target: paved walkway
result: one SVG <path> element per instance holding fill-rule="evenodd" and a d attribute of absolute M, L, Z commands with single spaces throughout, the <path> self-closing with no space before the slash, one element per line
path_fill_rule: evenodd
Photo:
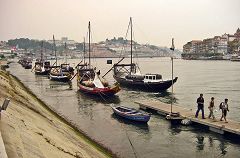
<path fill-rule="evenodd" d="M 240 136 L 240 122 L 237 122 L 232 120 L 228 120 L 228 124 L 223 121 L 214 121 L 211 119 L 205 118 L 207 119 L 201 119 L 199 115 L 199 118 L 195 118 L 195 111 L 190 110 L 192 109 L 187 109 L 182 106 L 179 106 L 173 105 L 173 112 L 178 112 L 180 113 L 180 117 L 189 119 L 190 120 L 193 122 L 195 122 L 209 127 L 210 130 L 221 134 L 224 134 L 224 132 L 228 132 Z M 145 109 L 151 109 L 156 110 L 159 114 L 166 115 L 170 113 L 170 107 L 172 107 L 168 104 L 166 104 L 156 100 L 141 100 L 134 102 L 138 104 L 139 104 L 140 108 Z"/>

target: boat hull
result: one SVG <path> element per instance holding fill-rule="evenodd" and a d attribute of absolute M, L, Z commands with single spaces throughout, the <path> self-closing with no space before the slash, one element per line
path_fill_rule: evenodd
<path fill-rule="evenodd" d="M 50 71 L 39 71 L 35 70 L 35 75 L 48 75 Z"/>
<path fill-rule="evenodd" d="M 116 81 L 122 86 L 133 89 L 139 89 L 145 91 L 149 91 L 158 92 L 165 91 L 172 86 L 172 80 L 169 80 L 157 82 L 145 82 L 138 80 L 140 81 L 128 80 L 124 78 L 118 77 L 115 75 L 113 76 Z M 177 81 L 178 77 L 177 77 L 173 80 L 173 84 Z"/>
<path fill-rule="evenodd" d="M 116 93 L 120 91 L 120 89 L 119 85 L 114 85 L 113 87 L 97 88 L 88 87 L 81 84 L 78 84 L 79 90 L 81 92 L 88 94 L 102 96 L 102 97 L 107 96 L 112 96 L 116 94 Z"/>
<path fill-rule="evenodd" d="M 151 116 L 150 115 L 141 113 L 142 114 L 130 114 L 127 112 L 123 112 L 118 109 L 118 108 L 122 108 L 120 107 L 112 107 L 113 111 L 116 115 L 121 116 L 123 118 L 130 120 L 139 122 L 146 123 L 149 121 Z M 127 107 L 122 107 L 125 108 Z M 131 110 L 130 108 L 130 110 L 129 113 Z"/>
<path fill-rule="evenodd" d="M 49 76 L 50 80 L 62 82 L 66 82 L 70 81 L 70 77 L 66 76 L 59 76 L 50 74 Z"/>
<path fill-rule="evenodd" d="M 27 69 L 32 69 L 32 65 L 24 65 L 24 68 Z"/>

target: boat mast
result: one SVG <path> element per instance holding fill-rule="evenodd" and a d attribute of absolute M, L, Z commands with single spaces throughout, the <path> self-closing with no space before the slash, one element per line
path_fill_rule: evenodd
<path fill-rule="evenodd" d="M 173 78 L 173 53 L 175 48 L 174 43 L 174 38 L 172 38 L 172 45 L 170 49 L 172 50 L 172 55 L 171 59 L 172 65 L 172 89 L 171 87 L 172 92 L 171 103 L 171 112 L 172 114 L 172 110 L 173 98 L 173 83 L 174 85 Z"/>
<path fill-rule="evenodd" d="M 130 74 L 131 76 L 132 68 L 132 17 L 130 17 L 130 21 L 131 29 L 131 63 L 130 70 Z"/>
<path fill-rule="evenodd" d="M 89 35 L 88 33 L 89 37 L 88 36 L 89 39 L 89 69 L 91 64 L 90 61 L 90 32 L 91 34 L 90 29 L 90 20 L 89 22 L 88 28 L 89 30 L 88 29 Z"/>
<path fill-rule="evenodd" d="M 83 62 L 85 65 L 85 37 L 84 37 L 83 50 Z"/>
<path fill-rule="evenodd" d="M 43 62 L 43 40 L 41 43 L 41 57 L 40 62 Z"/>
<path fill-rule="evenodd" d="M 67 65 L 67 48 L 66 41 L 64 46 L 65 50 L 65 62 Z"/>
<path fill-rule="evenodd" d="M 53 45 L 55 54 L 56 62 L 55 61 L 56 65 L 57 67 L 57 61 L 56 48 L 55 39 L 53 34 Z"/>

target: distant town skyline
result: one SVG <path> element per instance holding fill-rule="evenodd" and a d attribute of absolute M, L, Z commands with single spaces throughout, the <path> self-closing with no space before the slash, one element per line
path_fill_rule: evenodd
<path fill-rule="evenodd" d="M 226 33 L 233 34 L 240 26 L 240 12 L 239 8 L 240 4 L 240 0 L 167 0 L 123 0 L 119 1 L 105 0 L 92 0 L 88 1 L 78 0 L 53 0 L 49 1 L 29 0 L 0 0 L 0 17 L 1 21 L 0 30 L 0 40 L 3 41 L 23 37 L 27 37 L 33 39 L 43 39 L 47 40 L 51 39 L 54 33 L 56 39 L 63 37 L 77 41 L 82 42 L 87 33 L 87 29 L 88 21 L 91 21 L 93 42 L 97 42 L 102 41 L 108 38 L 119 37 L 125 37 L 130 17 L 133 17 L 134 37 L 135 41 L 142 44 L 146 43 L 161 46 L 171 47 L 171 38 L 175 38 L 175 44 L 176 48 L 181 49 L 186 42 L 193 40 L 202 40 Z"/>

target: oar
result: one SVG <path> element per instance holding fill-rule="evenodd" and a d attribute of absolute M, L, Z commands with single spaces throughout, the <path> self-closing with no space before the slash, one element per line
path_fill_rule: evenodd
<path fill-rule="evenodd" d="M 31 72 L 35 69 L 36 65 L 34 65 L 34 66 L 31 71 Z"/>
<path fill-rule="evenodd" d="M 71 82 L 72 80 L 77 74 L 77 73 L 70 79 Z"/>
<path fill-rule="evenodd" d="M 101 77 L 103 78 L 112 70 L 114 66 L 113 66 Z M 121 60 L 116 63 L 117 64 L 118 64 L 125 58 L 124 56 Z M 114 65 L 115 65 L 115 64 L 114 63 Z"/>
<path fill-rule="evenodd" d="M 83 60 L 82 60 L 75 66 L 75 70 L 79 64 L 81 64 Z"/>
<path fill-rule="evenodd" d="M 55 62 L 51 65 L 53 66 L 57 63 Z"/>

